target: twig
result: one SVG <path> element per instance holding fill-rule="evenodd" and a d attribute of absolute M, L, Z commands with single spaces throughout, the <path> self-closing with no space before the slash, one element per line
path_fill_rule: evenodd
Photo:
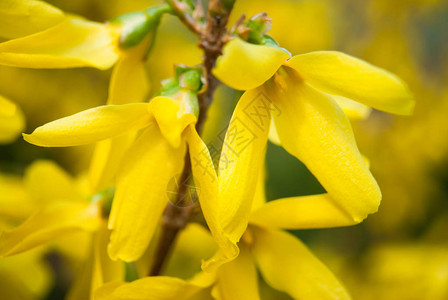
<path fill-rule="evenodd" d="M 167 4 L 171 7 L 177 16 L 190 30 L 196 34 L 200 34 L 202 30 L 202 24 L 194 19 L 191 15 L 186 12 L 186 4 L 182 2 L 178 2 L 177 0 L 166 0 Z"/>
<path fill-rule="evenodd" d="M 190 20 L 190 16 L 183 12 L 178 2 L 174 1 L 167 1 L 173 8 L 181 20 L 192 30 L 199 33 L 201 38 L 199 46 L 203 49 L 204 53 L 203 60 L 203 67 L 206 84 L 206 90 L 198 96 L 200 113 L 196 126 L 196 130 L 201 134 L 206 117 L 207 110 L 213 99 L 214 92 L 219 83 L 218 79 L 211 73 L 216 63 L 217 58 L 222 54 L 222 48 L 226 39 L 226 27 L 230 13 L 232 9 L 234 1 L 226 7 L 222 4 L 222 0 L 210 0 L 207 12 L 207 19 L 204 27 L 198 22 L 194 20 Z M 162 229 L 161 236 L 156 251 L 154 263 L 150 271 L 150 276 L 155 276 L 160 274 L 167 259 L 178 234 L 188 223 L 195 211 L 196 207 L 192 206 L 176 205 L 169 203 L 163 215 Z M 186 153 L 184 169 L 180 179 L 181 185 L 178 192 L 176 202 L 180 199 L 184 198 L 187 191 L 188 178 L 191 176 L 191 165 L 189 153 Z"/>

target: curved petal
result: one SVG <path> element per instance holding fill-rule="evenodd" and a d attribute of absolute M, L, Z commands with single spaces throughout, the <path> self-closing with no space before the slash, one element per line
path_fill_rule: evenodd
<path fill-rule="evenodd" d="M 143 62 L 143 57 L 146 52 L 147 42 L 142 44 L 125 52 L 115 66 L 113 70 L 109 87 L 109 92 L 107 104 L 112 105 L 143 102 L 149 91 L 149 84 Z M 118 166 L 125 152 L 135 138 L 135 131 L 128 134 L 98 142 L 95 148 L 89 171 L 89 177 L 92 190 L 97 191 L 113 185 Z"/>
<path fill-rule="evenodd" d="M 344 288 L 335 277 L 307 248 L 302 242 L 286 232 L 254 228 L 255 240 L 252 251 L 262 275 L 268 284 L 274 288 L 287 293 L 295 299 L 351 299 Z"/>
<path fill-rule="evenodd" d="M 350 120 L 362 120 L 366 119 L 370 116 L 372 109 L 369 107 L 359 102 L 340 96 L 333 95 L 329 95 L 340 107 L 344 112 Z"/>
<path fill-rule="evenodd" d="M 268 137 L 270 142 L 278 146 L 281 146 L 280 140 L 278 135 L 277 128 L 276 130 L 274 119 L 273 120 L 272 118 L 270 128 L 269 135 Z"/>
<path fill-rule="evenodd" d="M 46 124 L 36 129 L 30 134 L 24 134 L 24 139 L 30 143 L 40 146 L 47 147 L 60 147 L 81 145 L 88 144 L 105 139 L 117 136 L 128 131 L 141 129 L 149 124 L 151 116 L 148 112 L 148 104 L 142 103 L 134 103 L 136 104 L 114 105 L 102 106 L 90 109 Z"/>
<path fill-rule="evenodd" d="M 17 38 L 32 34 L 46 29 L 64 20 L 65 16 L 63 12 L 55 7 L 42 1 L 28 0 L 2 0 L 0 3 L 0 36 L 9 39 Z"/>
<path fill-rule="evenodd" d="M 7 232 L 3 232 L 0 236 L 0 257 L 8 256 L 25 251 L 48 242 L 54 239 L 78 230 L 95 231 L 101 224 L 101 210 L 96 203 L 59 203 L 50 206 L 35 214 L 22 224 L 11 231 Z"/>
<path fill-rule="evenodd" d="M 279 68 L 290 56 L 284 51 L 277 47 L 251 44 L 238 38 L 234 38 L 224 46 L 223 55 L 218 58 L 213 74 L 226 85 L 238 90 L 247 90 L 255 88 L 262 85 L 266 81 L 272 77 Z"/>
<path fill-rule="evenodd" d="M 113 186 L 114 187 L 118 168 L 126 152 L 132 144 L 136 137 L 137 132 L 128 132 L 128 133 L 109 139 L 98 142 L 96 145 L 93 153 L 89 170 L 89 181 L 90 187 L 93 192 L 98 192 Z"/>
<path fill-rule="evenodd" d="M 125 104 L 135 102 L 143 102 L 147 96 L 150 88 L 144 65 L 144 58 L 148 45 L 148 41 L 134 48 L 132 48 L 123 53 L 113 70 L 109 87 L 108 104 Z"/>
<path fill-rule="evenodd" d="M 308 82 L 316 88 L 324 92 L 341 96 L 360 102 L 376 109 L 391 113 L 403 115 L 408 115 L 412 113 L 415 103 L 411 94 L 406 85 L 395 75 L 361 60 L 339 52 L 333 51 L 319 51 L 296 56 L 289 60 L 285 65 L 292 67 Z"/>
<path fill-rule="evenodd" d="M 143 253 L 147 247 L 162 214 L 169 200 L 169 195 L 167 190 L 168 184 L 182 173 L 184 158 L 186 149 L 185 145 L 175 148 L 171 147 L 161 134 L 157 125 L 153 123 L 143 131 L 126 154 L 121 165 L 118 173 L 116 190 L 109 219 L 109 228 L 112 232 L 108 250 L 110 256 L 113 260 L 120 259 L 127 262 L 136 261 Z"/>
<path fill-rule="evenodd" d="M 271 118 L 271 114 L 277 113 L 263 88 L 246 91 L 237 104 L 225 136 L 219 164 L 219 193 L 220 197 L 219 208 L 221 225 L 226 235 L 235 243 L 239 241 L 247 226 L 261 167 L 263 163 Z"/>
<path fill-rule="evenodd" d="M 125 274 L 125 270 L 123 262 L 110 260 L 106 250 L 109 239 L 110 233 L 107 227 L 105 220 L 103 220 L 101 225 L 97 232 L 91 235 L 91 244 L 88 257 L 84 259 L 84 263 L 80 272 L 76 274 L 74 282 L 72 283 L 68 292 L 64 299 L 68 300 L 93 299 L 93 294 L 99 287 L 108 282 L 123 279 Z"/>
<path fill-rule="evenodd" d="M 263 163 L 259 173 L 255 191 L 254 198 L 252 205 L 251 211 L 253 211 L 263 206 L 266 202 L 266 194 L 265 190 L 266 180 L 266 166 L 264 165 L 264 161 L 263 159 Z"/>
<path fill-rule="evenodd" d="M 336 201 L 326 194 L 317 195 L 285 198 L 272 201 L 266 203 L 251 214 L 250 223 L 266 227 L 289 229 L 329 228 L 330 227 L 349 226 L 357 223 L 346 213 L 336 205 Z"/>
<path fill-rule="evenodd" d="M 197 187 L 198 195 L 202 211 L 208 226 L 214 238 L 220 249 L 215 254 L 212 258 L 203 263 L 202 268 L 206 271 L 212 271 L 222 264 L 237 257 L 239 250 L 235 242 L 230 241 L 225 235 L 221 226 L 219 211 L 219 193 L 218 178 L 214 168 L 213 163 L 206 145 L 200 138 L 192 124 L 187 128 L 186 137 L 188 142 L 193 175 L 195 184 Z"/>
<path fill-rule="evenodd" d="M 234 260 L 221 266 L 217 272 L 217 282 L 214 287 L 212 293 L 215 299 L 220 300 L 247 299 L 255 300 L 260 299 L 258 288 L 258 275 L 250 251 L 247 246 L 240 246 L 241 251 L 238 257 Z"/>
<path fill-rule="evenodd" d="M 25 126 L 25 119 L 22 111 L 17 105 L 5 98 L 0 95 L 0 144 L 13 142 L 21 133 Z"/>
<path fill-rule="evenodd" d="M 181 100 L 168 98 L 163 96 L 157 96 L 150 101 L 149 106 L 149 110 L 154 116 L 162 134 L 168 140 L 172 146 L 177 148 L 181 143 L 181 137 L 184 130 L 188 125 L 196 122 L 196 117 L 183 106 Z"/>
<path fill-rule="evenodd" d="M 8 41 L 0 44 L 0 64 L 14 67 L 37 68 L 69 68 L 89 66 L 101 69 L 109 69 L 118 59 L 120 54 L 118 47 L 119 31 L 115 28 L 107 25 L 75 18 L 67 18 L 65 21 L 44 31 L 32 35 L 17 39 Z"/>
<path fill-rule="evenodd" d="M 286 79 L 277 79 L 288 81 L 282 88 L 277 88 L 275 95 L 275 101 L 282 113 L 280 116 L 274 116 L 282 146 L 290 153 L 303 162 L 319 181 L 339 207 L 357 222 L 362 221 L 369 214 L 377 211 L 381 198 L 381 193 L 377 184 L 370 172 L 357 148 L 352 129 L 347 117 L 333 100 L 309 86 L 295 76 L 295 72 L 291 70 Z"/>
<path fill-rule="evenodd" d="M 185 300 L 191 297 L 202 290 L 202 287 L 181 279 L 163 276 L 154 276 L 140 279 L 129 283 L 121 282 L 113 282 L 106 284 L 97 290 L 94 299 L 99 300 L 123 300 L 128 299 L 139 300 L 137 299 L 145 300 L 149 299 L 166 300 L 170 300 L 174 299 Z"/>

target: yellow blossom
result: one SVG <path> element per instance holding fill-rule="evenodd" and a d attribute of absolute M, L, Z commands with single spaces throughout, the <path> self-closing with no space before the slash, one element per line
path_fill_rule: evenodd
<path fill-rule="evenodd" d="M 272 204 L 275 210 L 266 209 L 265 215 L 285 213 L 284 220 L 306 228 L 345 226 L 358 223 L 377 210 L 381 197 L 379 188 L 357 148 L 349 120 L 332 96 L 333 94 L 358 101 L 366 105 L 392 113 L 403 114 L 411 113 L 414 103 L 406 86 L 394 75 L 360 60 L 338 52 L 316 52 L 296 56 L 288 60 L 289 55 L 279 47 L 250 44 L 236 37 L 225 46 L 223 56 L 219 58 L 214 73 L 224 83 L 236 89 L 246 89 L 235 110 L 224 143 L 219 169 L 219 200 L 212 200 L 219 203 L 214 214 L 227 237 L 236 245 L 247 226 L 256 181 L 253 175 L 258 173 L 261 158 L 268 136 L 270 124 L 273 118 L 281 145 L 290 153 L 302 161 L 321 183 L 329 194 L 302 198 L 298 201 L 287 199 Z M 213 259 L 210 263 L 220 261 L 221 257 Z M 209 194 L 208 199 L 214 198 Z"/>
<path fill-rule="evenodd" d="M 115 163 L 119 164 L 115 195 L 109 221 L 109 227 L 112 231 L 111 240 L 109 246 L 109 253 L 112 258 L 127 261 L 135 261 L 141 256 L 147 247 L 165 207 L 172 196 L 166 193 L 169 183 L 179 176 L 182 172 L 187 143 L 198 148 L 203 145 L 194 128 L 196 116 L 193 108 L 189 106 L 190 96 L 189 92 L 180 91 L 171 98 L 160 96 L 154 98 L 148 103 L 139 103 L 119 105 L 111 105 L 94 108 L 47 124 L 38 128 L 31 135 L 24 135 L 25 140 L 36 145 L 50 147 L 72 146 L 91 143 L 133 132 L 140 131 L 121 161 Z M 218 236 L 220 230 L 213 230 Z"/>
<path fill-rule="evenodd" d="M 26 203 L 21 208 L 28 216 L 26 220 L 22 222 L 22 215 L 17 220 L 20 225 L 12 225 L 7 229 L 0 233 L 0 257 L 8 257 L 4 262 L 8 265 L 8 260 L 14 261 L 22 257 L 28 257 L 36 251 L 32 249 L 40 249 L 41 256 L 50 249 L 55 250 L 69 256 L 80 256 L 73 258 L 84 260 L 87 243 L 92 242 L 84 271 L 72 287 L 68 299 L 86 299 L 98 287 L 109 281 L 123 278 L 123 266 L 109 259 L 106 252 L 109 235 L 103 216 L 104 198 L 92 198 L 92 202 L 86 201 L 86 192 L 78 182 L 59 167 L 50 161 L 35 161 L 27 170 L 22 187 L 26 193 Z M 14 199 L 8 199 L 10 204 L 14 204 Z M 85 234 L 78 236 L 80 232 Z M 0 211 L 4 207 L 0 206 Z"/>

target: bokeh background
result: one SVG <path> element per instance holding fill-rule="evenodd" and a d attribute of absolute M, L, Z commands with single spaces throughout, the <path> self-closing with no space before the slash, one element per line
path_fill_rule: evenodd
<path fill-rule="evenodd" d="M 294 231 L 340 279 L 347 287 L 354 299 L 424 299 L 439 300 L 448 299 L 448 0 L 275 0 L 237 0 L 231 23 L 244 12 L 248 17 L 265 10 L 273 20 L 271 34 L 280 44 L 294 54 L 318 50 L 339 50 L 391 71 L 407 82 L 417 101 L 414 116 L 398 117 L 375 111 L 365 120 L 352 121 L 360 151 L 370 159 L 372 171 L 382 189 L 383 197 L 379 212 L 357 227 Z M 84 68 L 68 70 L 31 70 L 0 66 L 0 94 L 12 100 L 20 106 L 26 119 L 26 132 L 30 132 L 39 125 L 106 102 L 110 72 Z M 167 15 L 163 20 L 153 49 L 146 64 L 152 94 L 157 91 L 161 80 L 172 76 L 174 64 L 196 65 L 201 62 L 201 52 L 197 47 L 197 39 L 173 17 Z M 38 159 L 52 159 L 74 176 L 86 171 L 92 151 L 92 147 L 54 148 L 41 148 L 29 145 L 20 138 L 11 143 L 0 145 L 0 173 L 21 177 L 29 164 Z M 267 151 L 267 197 L 271 200 L 283 197 L 319 193 L 324 190 L 303 165 L 277 145 L 269 144 Z M 68 12 L 78 14 L 95 21 L 106 21 L 127 12 L 143 9 L 162 1 L 123 0 L 53 0 L 48 2 Z M 225 87 L 220 87 L 210 114 L 204 138 L 210 141 L 225 127 L 239 94 Z M 58 299 L 63 296 L 67 283 L 62 279 L 60 270 L 51 270 L 36 276 L 53 277 L 52 272 L 57 275 L 56 284 L 46 285 L 43 298 Z M 263 285 L 263 299 L 289 299 L 286 295 L 280 294 Z M 2 270 L 0 261 L 0 274 L 7 271 L 10 277 L 14 272 L 7 268 Z M 0 193 L 7 193 L 6 188 L 0 186 Z M 38 287 L 27 287 L 34 291 Z"/>

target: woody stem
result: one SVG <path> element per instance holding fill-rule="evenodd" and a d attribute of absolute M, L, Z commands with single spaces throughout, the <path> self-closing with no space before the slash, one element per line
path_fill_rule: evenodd
<path fill-rule="evenodd" d="M 199 33 L 200 37 L 199 47 L 203 49 L 204 54 L 203 59 L 203 66 L 206 89 L 203 93 L 198 95 L 199 107 L 199 116 L 196 125 L 197 132 L 201 134 L 206 117 L 207 111 L 209 106 L 213 100 L 213 94 L 219 82 L 211 72 L 214 67 L 217 59 L 222 53 L 222 48 L 225 41 L 226 27 L 230 13 L 233 7 L 234 0 L 210 0 L 208 6 L 205 26 L 203 26 Z M 162 218 L 162 228 L 155 254 L 155 259 L 149 273 L 150 276 L 155 276 L 160 274 L 167 259 L 178 234 L 188 223 L 197 210 L 195 205 L 182 205 L 182 199 L 186 199 L 186 195 L 188 186 L 188 181 L 192 173 L 189 152 L 187 151 L 185 158 L 184 168 L 181 176 L 179 189 L 175 201 L 176 205 L 171 202 L 167 205 Z M 188 19 L 188 27 L 195 30 L 198 28 Z M 185 14 L 181 14 L 181 21 L 186 22 Z"/>

